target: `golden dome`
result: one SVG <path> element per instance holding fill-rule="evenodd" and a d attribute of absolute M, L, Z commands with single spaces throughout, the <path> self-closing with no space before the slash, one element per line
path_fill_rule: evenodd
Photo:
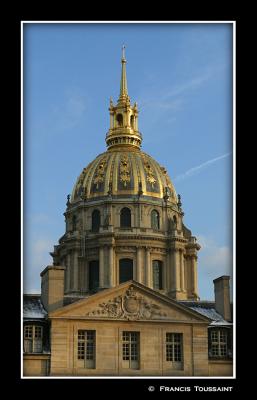
<path fill-rule="evenodd" d="M 171 202 L 177 204 L 177 196 L 173 185 L 169 177 L 165 168 L 161 166 L 152 157 L 145 153 L 132 147 L 126 147 L 107 151 L 97 156 L 82 172 L 78 178 L 73 190 L 71 198 L 71 202 L 77 201 L 81 198 L 86 199 L 98 198 L 104 196 L 116 196 L 123 197 L 129 195 L 137 195 L 148 196 L 156 198 L 166 198 Z"/>
<path fill-rule="evenodd" d="M 165 168 L 160 166 L 153 158 L 140 150 L 142 140 L 142 136 L 138 129 L 138 112 L 137 103 L 131 106 L 127 88 L 125 52 L 123 46 L 122 60 L 121 58 L 122 67 L 119 99 L 116 105 L 110 99 L 110 128 L 106 136 L 107 151 L 97 156 L 82 172 L 78 178 L 72 193 L 71 202 L 77 201 L 81 199 L 86 200 L 100 198 L 104 196 L 120 197 L 137 196 L 145 196 L 162 199 L 177 204 L 178 200 L 173 186 Z"/>

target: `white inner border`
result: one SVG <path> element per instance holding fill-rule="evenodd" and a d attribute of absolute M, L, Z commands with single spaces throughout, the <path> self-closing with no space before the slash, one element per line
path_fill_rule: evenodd
<path fill-rule="evenodd" d="M 236 207 L 236 197 L 235 199 L 236 187 L 235 177 L 236 171 L 236 87 L 236 21 L 21 21 L 21 106 L 21 378 L 24 379 L 176 379 L 236 379 L 236 334 L 235 330 L 236 322 L 236 255 L 235 246 L 236 232 L 235 227 L 236 217 L 235 213 Z M 24 259 L 23 244 L 23 186 L 24 179 L 23 168 L 23 142 L 24 138 L 23 123 L 23 101 L 24 91 L 23 78 L 24 62 L 23 53 L 24 49 L 23 42 L 23 29 L 24 24 L 31 24 L 33 23 L 42 24 L 46 23 L 57 24 L 97 24 L 111 24 L 118 23 L 127 24 L 131 23 L 136 24 L 155 24 L 159 23 L 172 24 L 190 24 L 194 23 L 203 24 L 217 23 L 222 24 L 232 24 L 233 28 L 233 150 L 233 234 L 233 375 L 232 377 L 224 376 L 225 377 L 217 376 L 218 377 L 210 376 L 152 376 L 107 376 L 76 376 L 23 376 L 23 291 L 23 263 Z"/>

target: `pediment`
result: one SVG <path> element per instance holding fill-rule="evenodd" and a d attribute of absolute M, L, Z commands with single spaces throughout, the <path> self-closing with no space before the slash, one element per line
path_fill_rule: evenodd
<path fill-rule="evenodd" d="M 115 320 L 126 320 L 130 321 L 143 320 L 160 321 L 201 322 L 209 322 L 208 318 L 204 317 L 171 299 L 143 285 L 133 281 L 129 281 L 114 288 L 104 290 L 87 298 L 78 301 L 67 306 L 61 308 L 49 314 L 49 318 L 88 319 Z"/>

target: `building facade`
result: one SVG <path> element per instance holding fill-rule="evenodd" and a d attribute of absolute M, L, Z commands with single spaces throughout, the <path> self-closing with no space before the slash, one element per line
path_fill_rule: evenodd
<path fill-rule="evenodd" d="M 142 136 L 138 129 L 138 108 L 136 103 L 131 104 L 127 86 L 125 53 L 123 49 L 121 78 L 119 99 L 115 105 L 110 99 L 110 128 L 106 135 L 107 150 L 95 158 L 80 174 L 71 194 L 67 196 L 65 216 L 66 230 L 51 254 L 53 258 L 53 265 L 45 268 L 41 274 L 41 296 L 25 296 L 24 333 L 24 375 L 78 376 L 225 376 L 232 376 L 232 328 L 229 295 L 229 277 L 223 276 L 215 281 L 215 302 L 202 303 L 199 298 L 197 280 L 197 252 L 201 249 L 196 239 L 184 224 L 181 200 L 174 187 L 165 168 L 141 150 Z"/>

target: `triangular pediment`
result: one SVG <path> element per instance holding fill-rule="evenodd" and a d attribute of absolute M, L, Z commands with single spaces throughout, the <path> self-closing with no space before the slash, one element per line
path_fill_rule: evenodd
<path fill-rule="evenodd" d="M 114 288 L 103 290 L 95 294 L 54 311 L 49 314 L 50 318 L 80 319 L 123 320 L 128 320 L 133 321 L 140 320 L 189 322 L 204 322 L 208 323 L 209 319 L 200 315 L 196 312 L 191 310 L 166 296 L 139 283 L 134 281 L 128 281 Z"/>

